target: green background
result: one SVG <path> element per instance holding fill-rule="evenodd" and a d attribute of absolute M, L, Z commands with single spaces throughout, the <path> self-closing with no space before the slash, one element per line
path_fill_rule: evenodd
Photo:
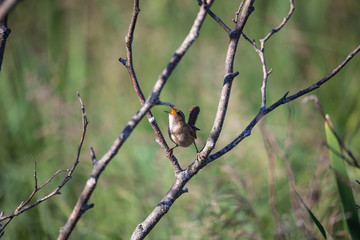
<path fill-rule="evenodd" d="M 132 14 L 132 1 L 83 1 L 21 1 L 9 16 L 8 24 L 12 31 L 7 42 L 0 80 L 0 211 L 9 214 L 33 191 L 33 159 L 37 160 L 39 185 L 59 169 L 70 168 L 75 158 L 81 131 L 81 111 L 76 92 L 80 92 L 85 104 L 89 125 L 79 164 L 72 178 L 58 195 L 14 219 L 5 230 L 4 239 L 56 239 L 60 227 L 64 225 L 90 173 L 92 165 L 88 149 L 93 146 L 98 159 L 104 154 L 140 105 L 126 69 L 117 59 L 126 57 L 125 39 Z M 147 239 L 272 239 L 275 232 L 274 218 L 269 205 L 269 160 L 258 125 L 250 137 L 229 153 L 205 168 L 187 184 L 189 192 L 176 201 L 170 210 L 150 234 Z M 268 82 L 268 105 L 276 101 L 288 91 L 292 94 L 318 81 L 340 63 L 360 42 L 360 2 L 353 0 L 297 1 L 295 13 L 283 30 L 276 34 L 266 44 L 267 67 L 273 69 Z M 148 122 L 144 118 L 103 173 L 90 202 L 96 206 L 84 214 L 74 230 L 71 239 L 128 239 L 137 225 L 144 220 L 169 189 L 174 179 L 173 169 L 164 152 L 154 140 L 155 136 Z M 342 221 L 331 222 L 332 216 L 339 216 L 341 207 L 324 143 L 323 121 L 312 103 L 302 104 L 299 99 L 277 109 L 266 117 L 266 124 L 283 149 L 289 126 L 292 130 L 289 157 L 295 176 L 297 190 L 330 234 L 341 239 L 343 227 Z M 190 107 L 195 104 L 202 108 L 197 125 L 199 129 L 197 145 L 203 146 L 211 129 L 224 77 L 224 60 L 229 40 L 223 29 L 208 16 L 197 40 L 170 77 L 161 94 L 160 100 L 173 103 L 187 114 Z M 197 2 L 192 0 L 174 1 L 140 1 L 140 11 L 133 44 L 135 69 L 145 97 L 149 95 L 157 78 L 188 32 L 198 11 Z M 260 60 L 252 46 L 242 38 L 239 44 L 234 67 L 240 74 L 235 78 L 224 126 L 215 150 L 219 150 L 241 133 L 260 108 L 262 76 Z M 315 92 L 326 113 L 329 113 L 340 135 L 356 156 L 360 154 L 360 100 L 359 93 L 360 57 L 356 56 L 341 72 Z M 249 38 L 258 40 L 263 37 L 285 17 L 289 9 L 288 0 L 259 1 L 244 30 Z M 282 158 L 277 158 L 275 170 L 276 180 L 276 207 L 287 239 L 306 239 L 295 221 L 290 202 L 288 180 Z M 230 27 L 240 1 L 215 1 L 211 9 Z M 177 148 L 174 152 L 183 168 L 194 160 L 194 148 Z M 166 138 L 168 119 L 165 106 L 155 106 L 152 110 Z M 35 199 L 44 196 L 60 183 L 65 175 L 60 175 L 36 195 Z M 321 237 L 311 220 L 305 218 L 305 224 L 315 236 Z M 350 179 L 355 180 L 360 175 L 358 170 L 350 169 Z M 315 192 L 319 194 L 318 198 L 311 196 Z"/>

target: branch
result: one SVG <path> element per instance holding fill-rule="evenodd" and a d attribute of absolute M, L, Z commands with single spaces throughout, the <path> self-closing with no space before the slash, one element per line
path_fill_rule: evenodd
<path fill-rule="evenodd" d="M 28 210 L 34 207 L 44 201 L 58 194 L 61 194 L 60 190 L 71 178 L 71 176 L 77 165 L 79 161 L 79 158 L 83 143 L 85 136 L 88 123 L 86 116 L 85 109 L 81 97 L 77 92 L 79 100 L 81 104 L 82 114 L 82 126 L 83 126 L 81 139 L 79 144 L 75 161 L 71 169 L 61 169 L 57 171 L 47 180 L 38 188 L 37 172 L 36 165 L 36 161 L 34 158 L 34 189 L 33 191 L 25 202 L 20 203 L 20 205 L 16 208 L 14 212 L 5 216 L 0 216 L 0 222 L 7 219 L 7 222 L 2 226 L 0 226 L 0 237 L 8 223 L 15 217 Z M 62 172 L 67 172 L 68 174 L 57 188 L 56 188 L 50 193 L 44 197 L 37 200 L 31 204 L 28 203 L 34 198 L 35 194 L 52 181 L 54 177 Z"/>
<path fill-rule="evenodd" d="M 199 160 L 195 160 L 188 168 L 175 176 L 175 182 L 167 193 L 155 208 L 142 223 L 137 226 L 131 237 L 132 240 L 145 238 L 151 230 L 161 219 L 168 211 L 172 205 L 181 194 L 186 191 L 184 188 L 185 184 L 201 169 L 205 166 L 204 158 L 214 147 L 217 139 L 220 133 L 225 116 L 226 110 L 231 88 L 232 81 L 238 73 L 233 73 L 233 63 L 236 51 L 237 44 L 242 30 L 252 10 L 253 0 L 247 0 L 245 4 L 238 23 L 233 30 L 229 32 L 230 41 L 225 66 L 225 75 L 223 85 L 223 89 L 220 100 L 218 110 L 213 129 L 210 134 L 209 140 L 201 152 L 201 156 Z M 202 8 L 199 11 L 198 18 L 200 13 L 205 16 L 206 10 L 203 2 Z"/>
<path fill-rule="evenodd" d="M 209 9 L 207 9 L 208 14 L 224 29 L 228 34 L 231 30 L 224 22 Z M 200 0 L 198 0 L 199 7 L 200 6 L 202 5 L 202 1 Z"/>
<path fill-rule="evenodd" d="M 231 90 L 232 82 L 233 78 L 239 73 L 233 73 L 233 66 L 238 42 L 243 29 L 246 23 L 248 18 L 253 10 L 253 6 L 254 0 L 247 0 L 244 4 L 240 17 L 235 26 L 233 30 L 229 32 L 230 42 L 229 44 L 225 62 L 225 74 L 223 86 L 214 123 L 206 144 L 201 152 L 201 158 L 203 159 L 207 157 L 214 148 L 219 137 L 225 117 L 226 113 Z"/>
<path fill-rule="evenodd" d="M 279 25 L 275 28 L 271 29 L 269 33 L 262 39 L 258 40 L 260 41 L 260 50 L 256 45 L 255 40 L 251 40 L 244 34 L 242 34 L 245 39 L 252 45 L 259 56 L 261 61 L 263 74 L 263 81 L 261 89 L 261 94 L 262 98 L 261 105 L 261 109 L 265 109 L 266 107 L 266 89 L 268 77 L 271 74 L 272 70 L 271 68 L 268 72 L 267 68 L 265 56 L 265 45 L 266 41 L 270 39 L 273 35 L 282 29 L 289 20 L 295 10 L 294 4 L 294 0 L 289 0 L 290 4 L 290 8 L 288 13 L 287 15 Z"/>
<path fill-rule="evenodd" d="M 13 8 L 16 4 L 17 4 L 18 0 L 3 0 L 2 2 L 1 0 L 0 11 L 0 22 L 4 20 L 8 14 Z"/>
<path fill-rule="evenodd" d="M 133 37 L 137 20 L 138 15 L 140 11 L 139 4 L 139 0 L 135 0 L 134 3 L 133 13 L 131 21 L 128 32 L 125 39 L 126 44 L 127 56 L 127 60 L 120 58 L 119 60 L 127 69 L 130 75 L 136 94 L 137 94 L 141 104 L 143 105 L 146 99 L 145 98 L 138 81 L 133 64 L 132 47 Z M 164 150 L 166 154 L 167 152 L 168 154 L 169 148 L 163 135 L 158 125 L 156 120 L 151 111 L 148 111 L 146 114 L 150 124 L 154 131 L 157 138 L 156 140 Z M 182 171 L 182 170 L 175 156 L 173 155 L 167 154 L 174 168 L 175 173 Z"/>
<path fill-rule="evenodd" d="M 255 117 L 240 135 L 236 138 L 230 143 L 222 149 L 215 153 L 209 156 L 205 161 L 206 165 L 211 162 L 220 157 L 232 149 L 244 139 L 250 135 L 253 128 L 259 120 L 272 111 L 281 105 L 287 103 L 296 99 L 318 88 L 326 82 L 333 77 L 360 51 L 360 44 L 345 58 L 345 60 L 335 68 L 327 75 L 319 81 L 311 86 L 300 91 L 288 97 L 287 98 L 288 92 L 281 98 L 276 102 L 267 108 L 261 109 Z"/>
<path fill-rule="evenodd" d="M 59 234 L 58 239 L 68 239 L 70 235 L 76 224 L 84 212 L 93 207 L 93 204 L 87 204 L 92 194 L 96 187 L 96 185 L 101 174 L 109 163 L 117 153 L 122 145 L 130 135 L 134 129 L 150 108 L 155 105 L 159 95 L 160 89 L 154 87 L 154 91 L 137 113 L 134 114 L 123 130 L 120 134 L 115 140 L 107 152 L 103 155 L 101 159 L 97 161 L 93 149 L 90 150 L 91 156 L 93 162 L 93 166 L 92 171 L 73 210 L 66 223 L 60 230 Z"/>
<path fill-rule="evenodd" d="M 0 0 L 0 72 L 2 66 L 5 49 L 6 43 L 6 41 L 8 37 L 11 32 L 11 30 L 7 25 L 7 17 L 8 13 L 14 5 L 16 2 L 17 1 L 9 0 Z"/>
<path fill-rule="evenodd" d="M 172 72 L 180 61 L 183 56 L 198 36 L 198 34 L 206 15 L 206 10 L 207 4 L 203 4 L 195 21 L 193 26 L 190 31 L 190 32 L 172 58 L 167 66 L 160 75 L 154 86 L 150 97 L 144 102 L 142 106 L 136 114 L 134 114 L 121 133 L 113 143 L 109 150 L 104 154 L 102 158 L 93 165 L 92 173 L 87 181 L 79 198 L 66 224 L 60 229 L 60 233 L 57 239 L 68 239 L 77 222 L 85 211 L 94 205 L 88 205 L 88 202 L 92 194 L 96 187 L 96 185 L 101 174 L 112 159 L 117 153 L 123 144 L 140 121 L 149 110 L 156 104 L 160 103 L 159 98 L 160 93 Z M 134 9 L 135 9 L 129 31 L 131 36 L 132 36 L 136 21 L 138 12 L 138 1 L 134 0 Z M 125 61 L 120 59 L 121 63 Z M 92 154 L 93 159 L 94 154 Z"/>

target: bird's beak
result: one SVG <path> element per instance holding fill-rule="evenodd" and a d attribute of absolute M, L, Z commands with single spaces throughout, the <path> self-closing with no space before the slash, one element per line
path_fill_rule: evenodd
<path fill-rule="evenodd" d="M 174 115 L 176 114 L 175 109 L 171 106 L 170 106 L 172 111 L 171 112 L 167 111 L 164 111 L 169 114 Z"/>

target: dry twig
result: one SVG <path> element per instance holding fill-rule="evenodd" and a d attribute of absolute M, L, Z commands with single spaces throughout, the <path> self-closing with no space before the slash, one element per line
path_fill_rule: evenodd
<path fill-rule="evenodd" d="M 140 11 L 139 0 L 135 0 L 134 3 L 133 13 L 131 21 L 128 32 L 125 39 L 127 52 L 127 60 L 120 58 L 119 60 L 128 70 L 131 79 L 136 93 L 137 94 L 141 104 L 143 105 L 146 99 L 145 98 L 138 81 L 133 64 L 132 49 L 132 45 L 134 33 L 138 15 Z M 166 142 L 164 137 L 158 125 L 156 120 L 150 110 L 146 114 L 150 124 L 154 131 L 157 137 L 157 141 L 162 147 L 166 154 L 169 150 L 169 147 Z M 182 171 L 182 170 L 176 158 L 173 154 L 171 155 L 167 154 L 174 168 L 175 173 Z"/>
<path fill-rule="evenodd" d="M 226 146 L 222 149 L 215 153 L 209 156 L 206 160 L 206 164 L 211 162 L 220 157 L 232 149 L 244 139 L 250 135 L 253 128 L 257 123 L 261 119 L 266 115 L 281 105 L 285 104 L 294 100 L 306 94 L 315 90 L 321 86 L 333 77 L 360 51 L 360 45 L 358 45 L 342 62 L 327 75 L 317 82 L 313 84 L 307 88 L 303 89 L 292 95 L 288 96 L 288 92 L 281 98 L 270 106 L 264 109 L 260 109 L 258 113 L 254 118 L 238 137 L 236 138 Z"/>
<path fill-rule="evenodd" d="M 10 222 L 13 218 L 45 201 L 50 198 L 56 195 L 61 193 L 60 191 L 65 184 L 71 179 L 71 176 L 75 169 L 79 161 L 80 154 L 84 140 L 88 123 L 85 110 L 84 105 L 81 98 L 79 93 L 77 93 L 79 100 L 81 104 L 82 114 L 82 135 L 80 140 L 80 144 L 78 145 L 77 154 L 74 162 L 71 169 L 61 169 L 57 171 L 47 180 L 38 188 L 37 172 L 36 165 L 36 161 L 34 158 L 34 189 L 26 201 L 22 202 L 15 210 L 14 212 L 5 216 L 0 216 L 0 222 L 6 220 L 7 220 L 3 226 L 0 226 L 0 234 L 2 234 L 5 228 Z M 57 187 L 50 193 L 44 197 L 37 200 L 33 203 L 29 204 L 37 192 L 39 191 L 53 180 L 55 176 L 62 172 L 67 172 L 67 175 L 58 187 Z"/>
<path fill-rule="evenodd" d="M 345 161 L 352 166 L 359 168 L 360 168 L 359 162 L 351 151 L 345 146 L 344 142 L 340 137 L 338 133 L 336 132 L 334 127 L 328 116 L 326 115 L 321 106 L 318 99 L 316 95 L 312 95 L 305 97 L 302 102 L 305 103 L 310 100 L 314 101 L 316 107 L 323 118 L 327 123 L 330 129 L 334 135 L 336 139 L 342 150 L 346 153 L 349 158 L 346 157 L 343 153 L 339 153 L 334 150 L 329 147 L 331 146 L 327 146 L 330 150 L 340 157 Z"/>

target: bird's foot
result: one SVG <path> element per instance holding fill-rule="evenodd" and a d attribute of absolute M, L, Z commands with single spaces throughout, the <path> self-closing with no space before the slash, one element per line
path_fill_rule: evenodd
<path fill-rule="evenodd" d="M 168 157 L 172 157 L 173 155 L 173 149 L 175 148 L 172 148 L 168 150 L 167 155 Z"/>
<path fill-rule="evenodd" d="M 196 160 L 201 160 L 201 153 L 199 152 L 197 152 L 196 156 Z"/>

